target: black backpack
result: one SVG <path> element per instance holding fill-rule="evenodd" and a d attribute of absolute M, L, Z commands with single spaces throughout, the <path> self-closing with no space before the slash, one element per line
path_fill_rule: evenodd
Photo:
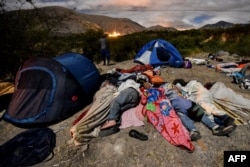
<path fill-rule="evenodd" d="M 53 150 L 56 144 L 56 136 L 54 132 L 50 129 L 48 128 L 33 128 L 20 133 L 2 145 L 0 147 L 0 167 L 7 167 L 26 166 L 30 166 L 41 162 L 45 160 L 49 157 L 50 153 L 52 155 L 49 160 L 53 158 Z"/>

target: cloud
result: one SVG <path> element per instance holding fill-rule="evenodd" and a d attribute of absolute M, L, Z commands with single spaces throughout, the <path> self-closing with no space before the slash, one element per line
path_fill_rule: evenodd
<path fill-rule="evenodd" d="M 211 24 L 222 20 L 234 23 L 248 23 L 250 19 L 250 0 L 219 0 L 211 0 L 207 1 L 201 0 L 158 0 L 157 2 L 154 0 L 89 0 L 35 0 L 34 3 L 36 7 L 53 6 L 60 6 L 76 10 L 87 14 L 91 14 L 104 15 L 117 18 L 128 18 L 146 27 L 157 25 L 160 25 L 169 27 L 173 27 L 181 29 L 198 28 L 206 24 Z M 17 0 L 8 0 L 7 2 L 13 9 L 13 6 Z M 28 8 L 28 6 L 23 6 Z"/>
<path fill-rule="evenodd" d="M 195 24 L 202 24 L 203 22 L 208 20 L 214 16 L 206 15 L 208 14 L 203 14 L 198 16 L 197 16 L 190 21 L 193 22 Z"/>

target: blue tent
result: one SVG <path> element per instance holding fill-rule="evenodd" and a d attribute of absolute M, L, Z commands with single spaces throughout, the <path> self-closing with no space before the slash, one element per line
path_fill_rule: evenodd
<path fill-rule="evenodd" d="M 150 64 L 155 67 L 155 66 L 168 65 L 174 67 L 183 67 L 184 62 L 182 57 L 181 55 L 175 47 L 170 43 L 166 41 L 161 39 L 156 39 L 158 40 L 153 40 L 149 42 L 142 47 L 137 54 L 134 59 L 134 62 L 142 64 Z"/>
<path fill-rule="evenodd" d="M 77 53 L 72 52 L 68 52 L 52 58 L 61 64 L 69 70 L 70 72 L 79 83 L 86 94 L 92 96 L 99 88 L 101 80 L 100 79 L 100 75 L 98 70 L 96 67 L 89 59 L 82 55 Z"/>
<path fill-rule="evenodd" d="M 92 102 L 94 94 L 99 88 L 101 84 L 101 77 L 97 68 L 91 61 L 79 53 L 68 52 L 53 58 L 32 58 L 26 61 L 22 64 L 17 72 L 15 82 L 15 89 L 8 107 L 4 115 L 4 119 L 7 121 L 20 126 L 40 126 L 49 125 L 58 122 L 71 116 L 85 106 Z"/>

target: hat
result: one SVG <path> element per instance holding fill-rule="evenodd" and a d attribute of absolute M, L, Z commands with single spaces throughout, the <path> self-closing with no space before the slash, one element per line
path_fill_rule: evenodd
<path fill-rule="evenodd" d="M 138 73 L 136 77 L 136 82 L 143 84 L 145 82 L 149 82 L 149 78 L 145 75 L 140 73 Z"/>

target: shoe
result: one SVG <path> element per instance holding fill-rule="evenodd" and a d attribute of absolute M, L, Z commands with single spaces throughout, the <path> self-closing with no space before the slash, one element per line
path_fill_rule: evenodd
<path fill-rule="evenodd" d="M 235 128 L 235 126 L 233 125 L 231 125 L 226 127 L 222 126 L 217 127 L 219 128 L 213 129 L 213 135 L 220 136 L 225 136 L 232 132 Z"/>
<path fill-rule="evenodd" d="M 129 135 L 131 137 L 144 141 L 148 140 L 148 136 L 135 130 L 130 130 Z"/>
<path fill-rule="evenodd" d="M 232 136 L 232 133 L 236 130 L 237 126 L 236 124 L 232 125 L 233 127 L 233 128 L 230 133 L 227 134 L 228 137 Z"/>
<path fill-rule="evenodd" d="M 190 135 L 191 141 L 196 141 L 200 139 L 202 138 L 200 137 L 202 137 L 198 131 L 191 131 Z"/>
<path fill-rule="evenodd" d="M 236 121 L 231 117 L 227 117 L 224 121 L 224 125 L 227 127 L 228 126 L 234 125 L 234 121 Z"/>
<path fill-rule="evenodd" d="M 120 130 L 118 126 L 114 126 L 109 128 L 103 129 L 99 132 L 99 136 L 102 137 L 109 136 L 113 134 L 118 133 Z"/>

